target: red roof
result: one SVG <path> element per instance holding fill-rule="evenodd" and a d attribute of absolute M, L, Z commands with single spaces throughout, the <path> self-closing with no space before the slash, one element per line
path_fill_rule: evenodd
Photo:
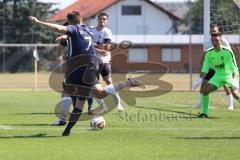
<path fill-rule="evenodd" d="M 87 19 L 95 15 L 109 7 L 118 2 L 120 1 L 118 0 L 79 0 L 74 3 L 70 5 L 62 10 L 58 11 L 57 13 L 50 17 L 50 20 L 53 21 L 61 21 L 65 20 L 66 16 L 69 11 L 75 10 L 79 11 L 81 16 L 83 19 Z M 175 19 L 180 19 L 179 17 L 173 14 L 166 10 L 162 7 L 157 5 L 150 0 L 144 0 L 148 3 L 152 5 L 162 11 L 169 15 L 171 17 Z"/>
<path fill-rule="evenodd" d="M 70 5 L 62 10 L 61 10 L 52 16 L 50 18 L 51 21 L 60 21 L 65 20 L 66 16 L 69 11 L 75 10 L 79 11 L 82 18 L 85 19 L 86 19 L 95 15 L 101 11 L 109 7 L 115 3 L 119 1 L 117 0 L 79 0 L 74 3 Z"/>

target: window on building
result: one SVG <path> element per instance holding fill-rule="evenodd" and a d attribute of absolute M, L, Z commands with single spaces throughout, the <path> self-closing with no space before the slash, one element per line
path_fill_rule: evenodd
<path fill-rule="evenodd" d="M 122 15 L 141 15 L 142 9 L 141 11 L 141 6 L 137 5 L 124 5 L 121 7 Z"/>
<path fill-rule="evenodd" d="M 139 62 L 146 63 L 147 61 L 148 56 L 147 53 L 147 49 L 143 48 L 131 48 L 133 49 L 129 49 L 128 58 L 128 62 Z"/>
<path fill-rule="evenodd" d="M 162 51 L 162 61 L 165 62 L 180 62 L 181 60 L 182 55 L 181 50 L 180 48 L 163 48 Z"/>

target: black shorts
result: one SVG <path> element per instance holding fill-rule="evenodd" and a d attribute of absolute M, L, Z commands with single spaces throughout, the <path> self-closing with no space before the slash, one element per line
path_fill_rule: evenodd
<path fill-rule="evenodd" d="M 112 76 L 111 72 L 111 68 L 110 63 L 102 63 L 104 64 L 99 64 L 99 68 L 97 72 L 97 77 L 99 80 L 100 73 L 103 79 L 107 77 L 111 77 Z"/>
<path fill-rule="evenodd" d="M 84 100 L 88 98 L 88 97 L 92 97 L 91 90 L 94 85 L 99 83 L 97 78 L 96 75 L 97 72 L 96 67 L 97 62 L 95 57 L 94 56 L 86 55 L 82 55 L 73 58 L 68 61 L 67 67 L 67 71 L 65 75 L 65 80 L 63 83 L 64 94 L 66 94 L 72 96 L 77 96 L 79 100 Z"/>

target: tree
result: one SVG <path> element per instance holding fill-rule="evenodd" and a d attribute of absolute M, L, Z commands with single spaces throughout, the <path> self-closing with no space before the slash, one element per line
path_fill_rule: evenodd
<path fill-rule="evenodd" d="M 4 28 L 4 33 L 3 33 L 1 41 L 4 41 L 4 43 L 31 43 L 35 42 L 50 43 L 54 41 L 53 35 L 55 35 L 53 33 L 44 28 L 40 28 L 39 26 L 31 26 L 31 24 L 25 19 L 30 15 L 32 15 L 40 18 L 41 19 L 45 19 L 55 11 L 56 10 L 51 10 L 52 5 L 48 3 L 42 3 L 38 2 L 35 0 L 16 0 L 12 1 L 8 0 L 8 1 L 4 0 L 7 2 L 3 3 L 5 2 L 0 3 L 1 7 L 3 11 L 3 16 L 0 27 L 2 31 Z"/>
<path fill-rule="evenodd" d="M 55 12 L 55 10 L 51 10 L 53 4 L 45 3 L 41 3 L 36 0 L 5 0 L 2 2 L 0 2 L 0 6 L 2 15 L 3 15 L 0 20 L 0 40 L 4 43 L 53 43 L 56 36 L 56 34 L 52 32 L 45 28 L 41 28 L 40 26 L 32 25 L 28 22 L 26 18 L 30 15 L 36 16 L 41 19 L 47 19 L 51 14 Z M 6 63 L 6 70 L 11 72 L 24 71 L 32 71 L 32 52 L 33 48 L 22 47 L 20 48 L 12 47 L 14 48 L 4 48 L 5 59 Z M 47 49 L 43 49 L 42 53 L 46 58 Z M 55 59 L 55 55 L 51 54 L 52 59 Z"/>
<path fill-rule="evenodd" d="M 238 24 L 234 24 L 239 22 L 233 21 L 233 19 L 236 19 L 236 15 L 239 15 L 240 11 L 236 4 L 232 1 L 234 0 L 211 0 L 211 23 L 217 23 L 220 27 L 222 26 L 221 30 L 224 31 L 224 26 L 226 25 L 230 26 L 236 25 Z M 199 0 L 195 2 L 188 2 L 188 6 L 193 8 L 186 13 L 185 18 L 180 22 L 188 26 L 189 24 L 189 16 L 191 19 L 192 24 L 191 27 L 191 32 L 194 34 L 203 34 L 203 4 L 204 0 Z M 230 28 L 229 28 L 227 29 L 232 29 Z"/>

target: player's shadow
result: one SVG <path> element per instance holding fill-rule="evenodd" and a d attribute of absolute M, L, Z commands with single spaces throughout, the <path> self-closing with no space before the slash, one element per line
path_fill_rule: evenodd
<path fill-rule="evenodd" d="M 196 116 L 194 117 L 190 117 L 193 118 L 197 117 L 198 115 L 197 114 L 193 114 L 190 112 L 186 112 L 173 110 L 158 108 L 146 107 L 138 106 L 134 106 L 135 108 L 139 108 L 153 110 L 161 111 L 168 112 L 176 113 L 185 115 L 190 116 Z"/>
<path fill-rule="evenodd" d="M 9 136 L 0 136 L 0 139 L 14 139 L 14 138 L 18 139 L 19 137 L 19 139 L 26 138 L 49 138 L 58 137 L 62 137 L 60 136 L 51 136 L 53 135 L 50 136 L 46 134 L 40 133 L 39 134 L 27 135 L 23 135 Z"/>
<path fill-rule="evenodd" d="M 87 129 L 87 131 L 91 131 L 96 132 L 102 131 L 102 129 L 94 128 L 91 128 Z"/>
<path fill-rule="evenodd" d="M 226 139 L 227 140 L 236 139 L 240 139 L 240 137 L 175 137 L 178 139 L 182 139 L 189 140 L 187 139 L 192 140 L 206 140 L 210 139 L 210 140 L 212 139 L 219 140 L 217 139 L 221 140 Z"/>
<path fill-rule="evenodd" d="M 49 126 L 49 124 L 7 124 L 5 125 L 16 126 Z"/>
<path fill-rule="evenodd" d="M 17 113 L 13 115 L 48 115 L 55 114 L 57 113 L 43 112 L 36 112 L 32 113 Z"/>
<path fill-rule="evenodd" d="M 178 111 L 174 110 L 167 109 L 157 108 L 147 107 L 137 106 L 133 106 L 137 108 L 147 109 L 161 111 L 175 113 L 184 115 L 188 116 L 187 118 L 199 118 L 198 116 L 200 115 L 198 114 L 194 114 L 192 113 L 190 108 L 189 107 L 189 112 Z M 208 119 L 218 119 L 220 118 L 212 117 L 208 117 Z M 181 118 L 185 118 L 187 117 L 183 117 Z"/>

